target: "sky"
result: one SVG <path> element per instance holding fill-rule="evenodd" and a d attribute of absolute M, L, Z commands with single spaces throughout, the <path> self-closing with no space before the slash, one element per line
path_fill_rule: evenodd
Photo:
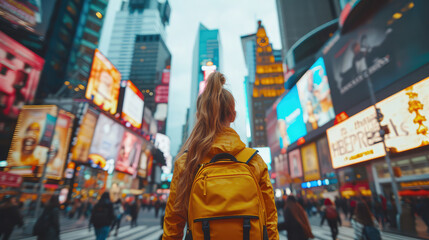
<path fill-rule="evenodd" d="M 181 143 L 182 135 L 182 127 L 186 119 L 186 111 L 189 106 L 197 103 L 190 103 L 190 91 L 193 49 L 199 24 L 201 23 L 210 29 L 218 29 L 221 40 L 223 60 L 222 66 L 223 72 L 227 79 L 225 87 L 231 91 L 235 98 L 237 115 L 236 121 L 231 125 L 241 137 L 242 141 L 246 143 L 246 126 L 245 122 L 246 112 L 245 103 L 244 78 L 247 74 L 240 37 L 257 32 L 257 21 L 261 20 L 274 49 L 281 49 L 281 44 L 277 13 L 275 0 L 219 0 L 215 1 L 209 0 L 170 0 L 171 12 L 170 23 L 167 27 L 167 38 L 166 42 L 172 57 L 167 126 L 167 134 L 171 140 L 171 154 L 175 156 Z M 100 42 L 100 50 L 105 53 L 112 33 L 115 12 L 119 10 L 122 1 L 116 0 L 110 0 Z"/>

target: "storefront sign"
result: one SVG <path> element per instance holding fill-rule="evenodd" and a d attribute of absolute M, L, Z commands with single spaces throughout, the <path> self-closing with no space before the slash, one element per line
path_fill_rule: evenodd
<path fill-rule="evenodd" d="M 379 157 L 384 156 L 385 152 L 379 133 L 379 126 L 376 117 L 375 107 L 371 107 L 362 111 L 343 122 L 332 127 L 327 130 L 327 134 L 332 161 L 333 168 L 338 168 L 362 162 Z"/>
<path fill-rule="evenodd" d="M 301 148 L 302 161 L 303 163 L 304 177 L 305 181 L 309 181 L 316 180 L 322 178 L 320 177 L 319 164 L 317 154 L 316 144 L 313 142 Z"/>
<path fill-rule="evenodd" d="M 290 174 L 291 178 L 298 178 L 303 176 L 302 171 L 301 156 L 299 148 L 294 150 L 288 153 L 288 155 L 290 170 Z"/>
<path fill-rule="evenodd" d="M 8 186 L 13 187 L 20 187 L 20 186 L 22 182 L 22 177 L 19 175 L 9 173 L 0 171 L 0 185 Z"/>

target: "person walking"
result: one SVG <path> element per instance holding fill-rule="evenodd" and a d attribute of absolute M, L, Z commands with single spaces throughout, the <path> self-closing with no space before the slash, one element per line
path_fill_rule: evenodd
<path fill-rule="evenodd" d="M 338 223 L 341 227 L 341 219 L 331 200 L 328 197 L 324 202 L 324 208 L 325 208 L 322 214 L 321 225 L 320 223 L 321 227 L 326 219 L 327 221 L 331 231 L 332 237 L 333 240 L 336 240 L 339 232 L 338 227 Z"/>
<path fill-rule="evenodd" d="M 139 207 L 138 200 L 134 200 L 132 204 L 130 206 L 130 211 L 131 221 L 130 226 L 132 227 L 136 227 L 137 225 L 137 220 L 139 211 Z"/>
<path fill-rule="evenodd" d="M 2 203 L 0 205 L 0 236 L 3 240 L 7 240 L 11 237 L 10 236 L 13 231 L 14 227 L 18 225 L 20 227 L 24 226 L 23 225 L 23 219 L 16 203 L 15 197 L 14 197 L 10 195 L 6 195 L 3 199 Z"/>
<path fill-rule="evenodd" d="M 113 205 L 114 213 L 115 217 L 113 223 L 112 223 L 110 231 L 113 231 L 116 226 L 115 234 L 113 235 L 117 237 L 120 226 L 123 214 L 124 214 L 124 209 L 122 203 L 122 202 L 119 198 Z"/>
<path fill-rule="evenodd" d="M 283 212 L 284 219 L 283 223 L 279 224 L 278 229 L 281 230 L 286 230 L 287 234 L 288 240 L 306 240 L 310 238 L 314 238 L 311 229 L 308 218 L 303 208 L 297 202 L 294 196 L 289 196 L 286 201 Z"/>
<path fill-rule="evenodd" d="M 161 201 L 158 199 L 160 198 L 158 198 L 155 203 L 154 205 L 155 211 L 155 218 L 158 218 L 160 207 L 161 209 Z"/>
<path fill-rule="evenodd" d="M 111 225 L 114 219 L 114 214 L 113 205 L 110 199 L 109 192 L 104 192 L 98 202 L 94 207 L 90 218 L 89 225 L 89 230 L 92 224 L 95 230 L 96 240 L 105 240 L 108 236 Z"/>
<path fill-rule="evenodd" d="M 277 214 L 274 199 L 274 194 L 267 167 L 261 156 L 257 154 L 255 150 L 245 147 L 239 136 L 229 125 L 236 120 L 235 99 L 230 92 L 223 87 L 226 81 L 224 75 L 219 72 L 214 72 L 208 77 L 206 86 L 198 98 L 196 103 L 197 107 L 196 122 L 190 135 L 181 150 L 176 161 L 167 204 L 164 221 L 163 240 L 182 239 L 185 225 L 188 221 L 187 237 L 196 236 L 209 238 L 216 235 L 218 239 L 248 239 L 257 233 L 265 239 L 275 240 L 279 239 L 277 227 Z M 197 219 L 202 213 L 206 215 L 201 219 Z M 264 217 L 258 214 L 265 212 Z M 224 216 L 217 219 L 216 216 Z"/>
<path fill-rule="evenodd" d="M 357 203 L 354 216 L 351 221 L 351 224 L 354 230 L 354 240 L 360 240 L 364 239 L 367 240 L 381 240 L 380 232 L 379 231 L 377 222 L 373 216 L 372 216 L 370 211 L 367 205 L 362 202 Z"/>
<path fill-rule="evenodd" d="M 59 219 L 60 211 L 60 206 L 59 202 L 58 195 L 53 195 L 48 202 L 45 207 L 41 215 L 38 219 L 33 229 L 33 234 L 36 235 L 38 240 L 60 240 L 60 223 Z"/>

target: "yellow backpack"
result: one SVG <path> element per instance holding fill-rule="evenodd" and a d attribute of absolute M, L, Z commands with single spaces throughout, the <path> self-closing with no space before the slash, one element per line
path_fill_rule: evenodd
<path fill-rule="evenodd" d="M 234 156 L 227 153 L 218 154 L 208 163 L 202 165 L 198 171 L 195 177 L 190 194 L 188 217 L 188 227 L 186 236 L 186 240 L 228 240 L 232 239 L 255 240 L 268 240 L 266 225 L 266 216 L 264 200 L 258 182 L 251 169 L 248 164 L 253 157 L 257 154 L 257 150 L 246 148 Z"/>

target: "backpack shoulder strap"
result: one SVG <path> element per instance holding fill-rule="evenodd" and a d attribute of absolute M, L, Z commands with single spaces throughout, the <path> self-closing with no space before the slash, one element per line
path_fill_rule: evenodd
<path fill-rule="evenodd" d="M 237 154 L 236 153 L 235 157 L 239 162 L 243 162 L 247 164 L 248 164 L 253 157 L 258 153 L 258 150 L 257 150 L 250 148 L 245 148 Z"/>

